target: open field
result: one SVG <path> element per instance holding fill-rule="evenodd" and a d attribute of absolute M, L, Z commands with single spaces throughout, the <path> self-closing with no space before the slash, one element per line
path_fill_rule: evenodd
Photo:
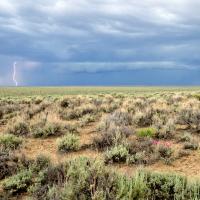
<path fill-rule="evenodd" d="M 200 92 L 200 87 L 144 87 L 140 86 L 142 87 L 17 87 L 19 88 L 13 87 L 0 87 L 0 97 L 17 97 L 38 96 L 48 96 L 48 95 L 52 96 L 73 95 L 87 95 L 108 94 L 113 94 L 118 93 L 134 95 L 143 95 L 155 93 L 176 92 Z"/>
<path fill-rule="evenodd" d="M 180 199 L 200 199 L 200 153 L 199 149 L 200 135 L 200 87 L 189 87 L 185 88 L 177 87 L 170 88 L 166 87 L 84 87 L 36 88 L 0 88 L 0 199 L 35 199 L 42 200 L 83 199 L 102 200 L 121 199 L 125 200 L 140 199 Z"/>

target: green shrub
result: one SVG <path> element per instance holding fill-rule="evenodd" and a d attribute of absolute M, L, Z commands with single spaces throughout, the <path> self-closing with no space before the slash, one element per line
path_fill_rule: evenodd
<path fill-rule="evenodd" d="M 56 123 L 49 123 L 51 124 L 47 124 L 45 128 L 44 135 L 44 137 L 55 136 L 59 136 L 63 134 L 63 128 L 60 124 Z"/>
<path fill-rule="evenodd" d="M 3 149 L 8 150 L 12 150 L 18 148 L 22 143 L 22 139 L 13 135 L 9 134 L 3 134 L 5 135 L 1 135 L 0 138 L 0 147 Z"/>
<path fill-rule="evenodd" d="M 156 129 L 152 128 L 143 128 L 139 130 L 136 132 L 136 135 L 139 137 L 154 137 L 156 133 Z"/>
<path fill-rule="evenodd" d="M 146 180 L 146 184 L 148 188 L 148 196 L 151 197 L 153 198 L 151 199 L 184 199 L 183 197 L 185 190 L 186 182 L 186 178 L 184 177 L 174 175 L 166 174 L 155 173 L 147 172 L 141 172 L 144 173 Z"/>
<path fill-rule="evenodd" d="M 115 146 L 113 147 L 105 153 L 105 160 L 106 164 L 108 162 L 126 162 L 127 158 L 128 158 L 129 154 L 127 147 L 123 145 L 117 145 L 119 146 Z"/>
<path fill-rule="evenodd" d="M 38 172 L 50 166 L 51 166 L 50 158 L 44 155 L 38 155 L 32 165 L 31 168 L 34 172 Z"/>
<path fill-rule="evenodd" d="M 7 179 L 3 182 L 3 189 L 7 191 L 11 194 L 19 194 L 27 191 L 28 187 L 31 185 L 32 181 L 32 175 L 31 171 L 27 170 L 25 170 Z"/>
<path fill-rule="evenodd" d="M 37 138 L 41 137 L 46 138 L 52 136 L 59 136 L 63 134 L 64 134 L 64 130 L 63 126 L 57 123 L 48 123 L 44 126 L 40 127 L 36 126 L 32 127 L 32 133 L 33 137 Z"/>
<path fill-rule="evenodd" d="M 148 187 L 147 187 L 145 178 L 144 174 L 140 173 L 136 173 L 134 177 L 130 178 L 130 179 L 124 176 L 119 176 L 118 180 L 117 181 L 117 190 L 116 199 L 137 200 L 142 199 L 140 200 L 146 199 L 148 191 Z"/>
<path fill-rule="evenodd" d="M 17 196 L 28 191 L 34 199 L 54 200 L 61 199 L 75 199 L 102 200 L 109 199 L 107 200 L 116 199 L 133 200 L 158 199 L 171 200 L 200 199 L 200 182 L 194 180 L 189 182 L 186 177 L 173 174 L 156 173 L 147 171 L 137 171 L 131 178 L 124 175 L 120 175 L 112 171 L 104 165 L 103 161 L 80 157 L 67 162 L 63 165 L 54 166 L 46 164 L 46 158 L 40 157 L 37 162 L 39 161 L 38 166 L 41 166 L 40 171 L 34 174 L 29 170 L 24 170 L 7 179 L 2 183 L 2 187 L 6 195 L 0 195 L 0 198 L 5 199 L 10 199 L 10 195 L 15 195 Z"/>
<path fill-rule="evenodd" d="M 200 197 L 200 183 L 196 181 L 192 182 L 190 182 L 185 178 L 187 177 L 180 176 L 173 174 L 169 174 L 157 173 L 145 171 L 140 171 L 136 173 L 136 175 L 129 179 L 129 178 L 122 177 L 118 180 L 117 195 L 117 199 L 125 199 L 129 200 L 136 199 L 134 200 L 141 199 L 141 200 L 148 199 L 153 199 L 151 200 L 160 199 L 170 200 L 172 199 L 176 200 L 193 199 L 199 199 Z"/>
<path fill-rule="evenodd" d="M 37 138 L 44 137 L 45 133 L 45 130 L 41 127 L 32 127 L 31 134 L 34 138 Z"/>
<path fill-rule="evenodd" d="M 15 123 L 12 127 L 8 128 L 8 133 L 11 134 L 19 136 L 25 136 L 29 134 L 30 132 L 29 125 L 25 122 L 19 122 Z"/>
<path fill-rule="evenodd" d="M 62 197 L 62 188 L 61 188 L 58 186 L 54 185 L 54 186 L 48 188 L 47 194 L 45 194 L 45 198 L 42 199 L 51 200 L 60 200 Z"/>
<path fill-rule="evenodd" d="M 58 150 L 62 152 L 75 151 L 79 149 L 80 148 L 79 137 L 73 134 L 70 133 L 68 134 L 65 136 L 64 136 L 60 139 L 58 139 Z"/>
<path fill-rule="evenodd" d="M 67 171 L 67 175 L 66 180 L 67 180 L 63 189 L 62 198 L 60 199 L 98 199 L 96 200 L 103 199 L 116 199 L 115 196 L 116 198 L 117 177 L 106 168 L 102 161 L 90 159 L 82 157 L 79 158 L 71 160 L 73 161 L 68 162 L 66 168 L 68 169 Z"/>
<path fill-rule="evenodd" d="M 55 196 L 55 189 L 53 192 L 52 190 L 55 185 L 55 187 L 57 186 L 61 187 L 64 184 L 66 177 L 65 167 L 63 165 L 53 166 L 49 165 L 48 167 L 41 170 L 35 179 L 34 184 L 30 187 L 29 192 L 30 193 L 37 199 L 50 199 L 50 196 Z M 58 187 L 57 188 L 58 190 Z"/>

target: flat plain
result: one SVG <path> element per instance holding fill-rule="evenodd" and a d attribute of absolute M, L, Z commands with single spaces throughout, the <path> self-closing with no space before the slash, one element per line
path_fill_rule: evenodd
<path fill-rule="evenodd" d="M 200 135 L 200 87 L 21 87 L 17 88 L 11 87 L 1 87 L 0 93 L 0 199 L 47 199 L 51 200 L 68 199 L 93 199 L 98 200 L 111 199 L 200 199 L 200 153 L 199 149 Z"/>

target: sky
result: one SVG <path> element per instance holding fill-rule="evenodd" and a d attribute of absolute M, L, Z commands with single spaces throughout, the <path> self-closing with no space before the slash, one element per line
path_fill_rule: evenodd
<path fill-rule="evenodd" d="M 172 85 L 200 85 L 200 0 L 194 0 L 108 0 L 15 0 L 0 0 L 0 86 L 11 86 L 15 85 L 13 78 L 13 65 L 16 61 L 16 79 L 20 86 L 30 86 L 97 85 Z"/>

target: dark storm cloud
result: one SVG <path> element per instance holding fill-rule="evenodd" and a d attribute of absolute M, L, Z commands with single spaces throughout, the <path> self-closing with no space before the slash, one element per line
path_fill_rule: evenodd
<path fill-rule="evenodd" d="M 193 84 L 194 82 L 187 82 L 182 74 L 191 74 L 186 77 L 191 80 L 195 73 L 193 71 L 198 72 L 200 60 L 199 56 L 200 46 L 200 17 L 199 12 L 200 6 L 200 2 L 196 0 L 175 0 L 171 1 L 157 0 L 145 0 L 141 1 L 131 0 L 124 1 L 120 0 L 55 0 L 32 1 L 22 0 L 18 1 L 12 0 L 1 0 L 0 6 L 0 85 L 11 84 L 12 82 L 10 75 L 13 61 L 18 60 L 18 79 L 21 79 L 21 84 L 36 84 L 37 75 L 42 72 L 44 84 L 51 84 L 50 76 L 52 80 L 57 78 L 56 84 L 59 84 L 60 76 L 65 74 L 68 79 L 65 83 L 69 85 L 70 76 L 76 77 L 77 72 L 83 76 L 80 80 L 89 77 L 88 73 L 93 73 L 94 81 L 100 72 L 104 72 L 114 80 L 115 74 L 124 71 L 127 77 L 126 70 L 128 74 L 137 74 L 142 79 L 148 77 L 147 72 L 154 77 L 167 70 L 179 77 L 170 82 L 181 84 L 186 82 Z M 120 85 L 127 82 L 123 80 L 118 80 Z M 101 78 L 102 84 L 107 83 L 106 79 Z M 152 78 L 152 84 L 159 84 L 159 80 L 155 83 Z M 133 83 L 138 79 L 135 76 Z M 140 69 L 142 73 L 136 73 Z"/>

